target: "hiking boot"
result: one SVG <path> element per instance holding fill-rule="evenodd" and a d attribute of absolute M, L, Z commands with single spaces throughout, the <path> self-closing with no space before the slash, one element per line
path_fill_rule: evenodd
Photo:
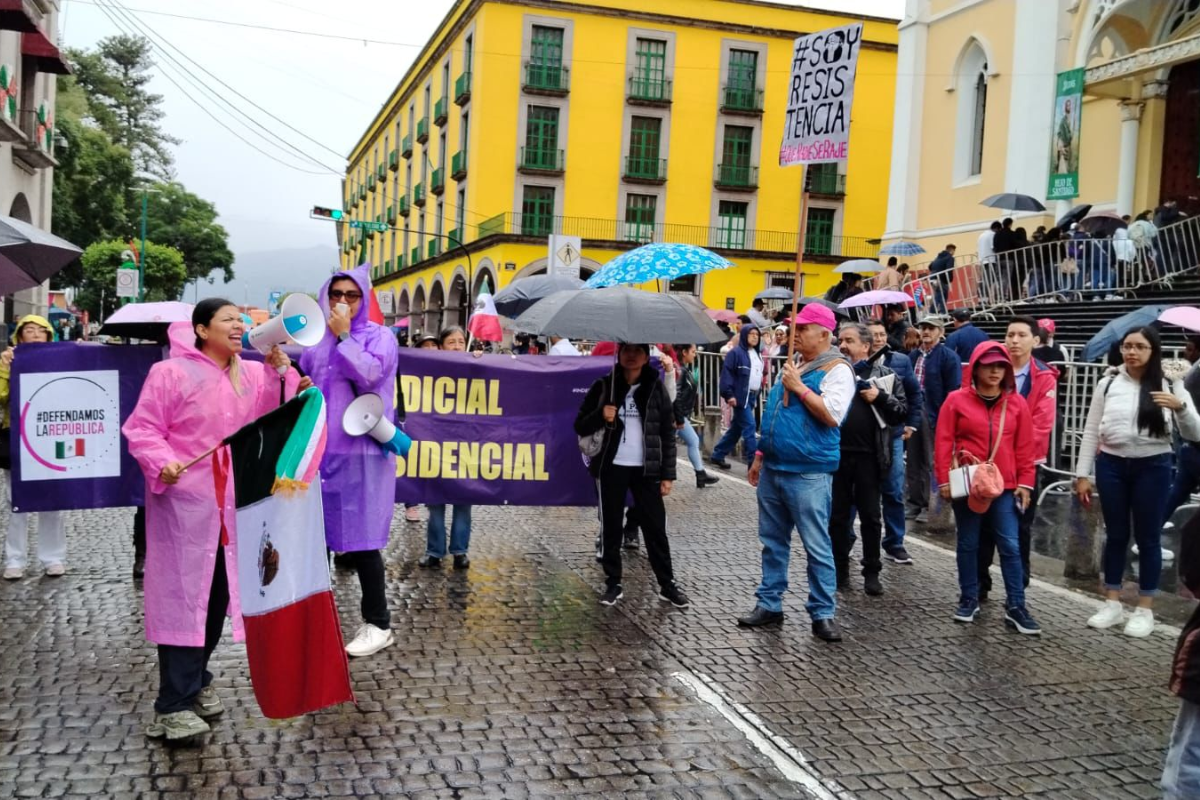
<path fill-rule="evenodd" d="M 690 600 L 674 583 L 669 586 L 661 589 L 659 595 L 660 599 L 671 604 L 677 608 L 685 608 L 690 606 Z"/>
<path fill-rule="evenodd" d="M 1035 621 L 1024 606 L 1011 606 L 1006 609 L 1005 618 L 1006 625 L 1013 628 L 1019 633 L 1026 635 L 1040 635 L 1041 631 L 1040 625 Z"/>
<path fill-rule="evenodd" d="M 194 712 L 190 710 L 186 710 L 167 714 L 155 714 L 154 722 L 147 727 L 146 735 L 151 738 L 162 738 L 169 742 L 177 742 L 201 735 L 211 731 L 210 726 Z"/>
<path fill-rule="evenodd" d="M 606 588 L 599 601 L 601 605 L 610 607 L 616 604 L 623 596 L 623 589 L 622 585 L 618 584 Z"/>
<path fill-rule="evenodd" d="M 201 689 L 194 702 L 192 710 L 196 715 L 205 720 L 217 717 L 224 713 L 225 709 L 221 700 L 215 689 L 210 686 L 206 686 Z"/>
<path fill-rule="evenodd" d="M 393 632 L 389 629 L 384 630 L 368 623 L 360 628 L 355 638 L 345 647 L 348 657 L 363 657 L 371 655 L 393 644 L 395 640 Z"/>

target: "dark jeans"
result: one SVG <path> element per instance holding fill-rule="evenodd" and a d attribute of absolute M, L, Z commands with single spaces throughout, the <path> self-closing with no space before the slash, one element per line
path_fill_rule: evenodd
<path fill-rule="evenodd" d="M 876 453 L 847 453 L 843 452 L 838 468 L 833 477 L 830 529 L 836 571 L 839 582 L 843 582 L 849 578 L 849 557 L 854 539 L 852 513 L 857 508 L 863 539 L 862 574 L 866 576 L 877 575 L 881 570 L 881 542 L 882 530 L 881 507 L 881 483 L 883 478 Z"/>
<path fill-rule="evenodd" d="M 1096 480 L 1106 532 L 1103 560 L 1104 581 L 1107 589 L 1120 591 L 1131 533 L 1139 548 L 1139 594 L 1152 597 L 1158 591 L 1161 569 L 1161 531 L 1170 483 L 1170 453 L 1140 458 L 1125 458 L 1102 452 L 1097 457 L 1095 466 Z"/>
<path fill-rule="evenodd" d="M 910 510 L 918 512 L 929 508 L 930 498 L 933 444 L 933 430 L 927 409 L 922 409 L 921 423 L 917 431 L 908 439 L 907 446 L 906 479 L 907 489 L 907 504 Z"/>
<path fill-rule="evenodd" d="M 710 457 L 715 460 L 722 460 L 731 452 L 740 437 L 743 445 L 743 457 L 747 464 L 753 464 L 757 447 L 756 424 L 753 410 L 757 407 L 757 392 L 750 391 L 748 402 L 744 405 L 740 403 L 732 409 L 732 415 L 729 428 L 714 447 Z"/>
<path fill-rule="evenodd" d="M 660 587 L 669 588 L 674 582 L 670 553 L 666 530 L 666 514 L 659 481 L 646 478 L 643 467 L 629 467 L 609 465 L 603 468 L 599 480 L 599 509 L 602 532 L 600 558 L 606 578 L 606 585 L 610 588 L 622 583 L 622 568 L 621 551 L 623 539 L 623 521 L 627 492 L 632 493 L 637 512 L 637 521 L 641 528 L 649 561 Z"/>
<path fill-rule="evenodd" d="M 133 540 L 135 552 L 135 559 L 144 559 L 146 554 L 146 511 L 144 506 L 136 508 L 133 525 Z"/>
<path fill-rule="evenodd" d="M 978 545 L 980 528 L 986 523 L 993 530 L 1000 555 L 1002 573 L 1006 591 L 1006 607 L 1024 606 L 1025 602 L 1022 571 L 1019 554 L 1017 513 L 1013 491 L 1006 490 L 994 500 L 983 514 L 971 511 L 965 499 L 954 500 L 953 504 L 957 533 L 957 569 L 961 595 L 966 598 L 979 599 L 978 569 Z"/>
<path fill-rule="evenodd" d="M 154 706 L 157 713 L 168 714 L 191 709 L 200 690 L 211 683 L 213 676 L 207 669 L 209 660 L 220 639 L 224 626 L 229 599 L 228 583 L 225 566 L 225 551 L 223 546 L 218 546 L 206 616 L 205 643 L 203 647 L 158 644 L 160 683 L 159 693 Z"/>
<path fill-rule="evenodd" d="M 1038 494 L 1036 486 L 1030 495 L 1029 504 L 1022 513 L 1018 508 L 1018 545 L 1023 574 L 1023 586 L 1028 587 L 1031 575 L 1031 567 L 1030 562 L 1032 527 L 1035 519 L 1038 500 Z M 989 569 L 994 560 L 996 545 L 994 533 L 990 525 L 985 523 L 981 528 L 979 540 L 978 561 L 979 584 L 982 591 L 990 592 L 992 585 Z"/>
<path fill-rule="evenodd" d="M 1185 442 L 1180 449 L 1175 477 L 1167 499 L 1163 515 L 1164 523 L 1169 520 L 1179 508 L 1189 502 L 1191 494 L 1200 488 L 1200 447 L 1195 444 Z"/>
<path fill-rule="evenodd" d="M 390 630 L 390 613 L 388 608 L 385 590 L 385 573 L 383 557 L 380 550 L 344 552 L 343 557 L 357 572 L 362 593 L 361 610 L 363 621 L 383 630 Z"/>

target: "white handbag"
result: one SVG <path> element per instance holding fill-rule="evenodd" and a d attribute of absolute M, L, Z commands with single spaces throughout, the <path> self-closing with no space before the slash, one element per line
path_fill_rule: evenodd
<path fill-rule="evenodd" d="M 971 464 L 952 468 L 949 474 L 949 483 L 952 499 L 964 499 L 969 496 L 971 484 L 978 464 Z"/>

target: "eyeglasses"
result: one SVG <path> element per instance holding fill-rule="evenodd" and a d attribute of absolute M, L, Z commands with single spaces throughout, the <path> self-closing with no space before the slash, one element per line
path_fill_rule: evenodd
<path fill-rule="evenodd" d="M 350 302 L 356 302 L 362 299 L 363 293 L 355 291 L 329 290 L 329 298 L 335 300 L 340 300 L 344 299 Z"/>
<path fill-rule="evenodd" d="M 1143 352 L 1150 351 L 1151 347 L 1150 345 L 1135 343 L 1125 343 L 1120 346 L 1120 352 Z"/>

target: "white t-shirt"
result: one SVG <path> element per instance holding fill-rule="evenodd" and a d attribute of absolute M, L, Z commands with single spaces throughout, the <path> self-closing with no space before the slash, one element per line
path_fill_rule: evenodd
<path fill-rule="evenodd" d="M 763 383 L 763 377 L 764 367 L 762 359 L 756 349 L 749 349 L 749 355 L 751 362 L 751 369 L 749 381 L 749 390 L 752 392 L 757 392 L 761 390 Z"/>
<path fill-rule="evenodd" d="M 989 229 L 980 234 L 977 245 L 977 254 L 981 262 L 988 261 L 994 258 L 995 254 L 993 243 L 995 232 Z"/>
<path fill-rule="evenodd" d="M 549 351 L 549 355 L 554 356 L 577 356 L 581 355 L 577 348 L 567 339 L 563 338 L 552 345 Z"/>
<path fill-rule="evenodd" d="M 618 409 L 618 416 L 624 425 L 613 463 L 620 466 L 635 467 L 644 466 L 644 452 L 643 429 L 642 421 L 635 403 L 634 394 L 636 387 L 632 387 L 627 394 L 623 404 Z"/>

